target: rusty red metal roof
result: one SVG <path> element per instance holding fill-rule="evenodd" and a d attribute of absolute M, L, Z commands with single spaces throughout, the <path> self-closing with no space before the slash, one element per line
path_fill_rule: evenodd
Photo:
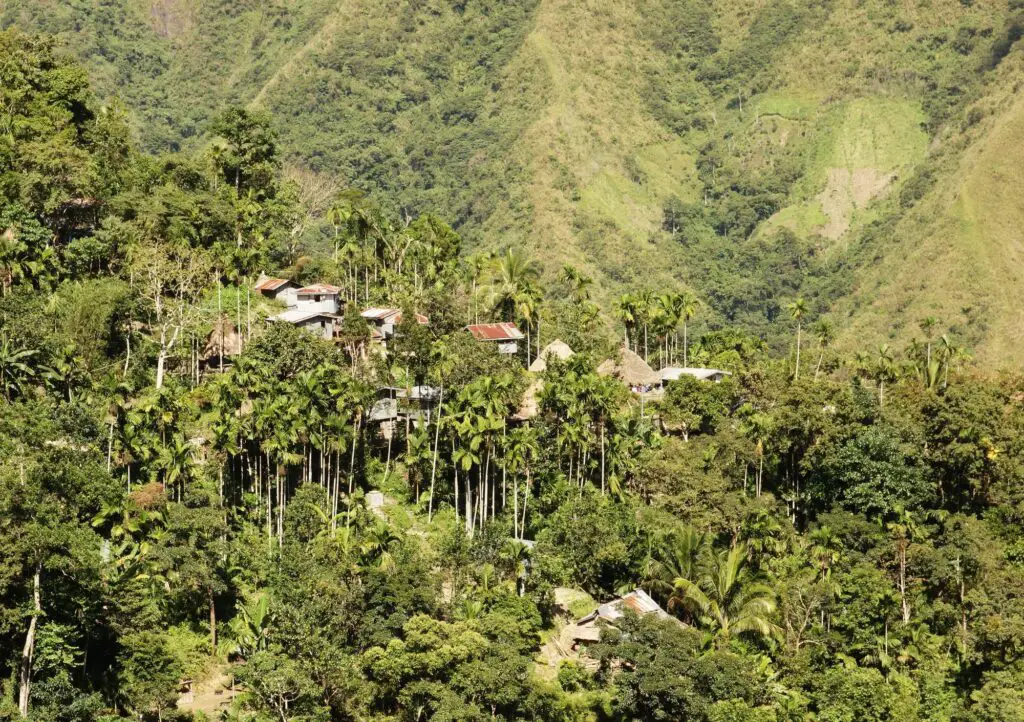
<path fill-rule="evenodd" d="M 519 330 L 515 323 L 508 322 L 500 323 L 474 324 L 465 327 L 477 341 L 505 341 L 520 340 L 524 338 L 524 334 Z"/>
<path fill-rule="evenodd" d="M 305 287 L 298 290 L 298 295 L 336 295 L 340 293 L 340 288 L 329 284 L 324 284 L 320 283 Z"/>
<path fill-rule="evenodd" d="M 275 291 L 283 286 L 292 282 L 287 279 L 275 278 L 267 278 L 256 284 L 255 289 L 258 291 Z"/>

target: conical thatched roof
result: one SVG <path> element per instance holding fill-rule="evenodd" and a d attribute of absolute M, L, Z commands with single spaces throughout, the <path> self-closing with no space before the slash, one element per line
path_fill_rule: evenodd
<path fill-rule="evenodd" d="M 620 350 L 618 358 L 614 360 L 610 359 L 602 363 L 597 370 L 599 374 L 607 376 L 614 376 L 628 385 L 656 385 L 660 383 L 660 375 L 656 372 L 637 354 L 624 346 Z"/>
<path fill-rule="evenodd" d="M 545 371 L 547 367 L 547 358 L 554 357 L 564 361 L 573 356 L 574 352 L 568 345 L 559 339 L 557 339 L 549 344 L 543 349 L 538 357 L 529 367 L 529 371 L 535 373 L 541 373 Z"/>
<path fill-rule="evenodd" d="M 539 412 L 539 395 L 543 385 L 542 380 L 535 380 L 525 391 L 521 405 L 519 409 L 513 418 L 522 421 L 526 421 L 535 418 Z"/>
<path fill-rule="evenodd" d="M 236 356 L 242 352 L 242 338 L 228 316 L 222 316 L 214 322 L 203 353 L 203 359 L 208 360 L 216 358 Z"/>

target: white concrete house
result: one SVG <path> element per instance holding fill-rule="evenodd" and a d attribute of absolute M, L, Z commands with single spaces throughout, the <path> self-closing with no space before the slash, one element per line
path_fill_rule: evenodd
<path fill-rule="evenodd" d="M 296 290 L 296 309 L 307 313 L 320 312 L 331 314 L 338 314 L 340 288 L 327 284 L 316 284 Z"/>

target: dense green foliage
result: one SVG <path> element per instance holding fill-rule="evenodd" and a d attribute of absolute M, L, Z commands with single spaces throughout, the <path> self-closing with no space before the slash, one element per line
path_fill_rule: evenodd
<path fill-rule="evenodd" d="M 133 143 L 123 113 L 96 103 L 81 67 L 56 54 L 51 40 L 0 32 L 1 161 L 0 199 L 0 717 L 57 720 L 201 718 L 182 685 L 217 686 L 224 720 L 411 720 L 988 721 L 1019 719 L 1024 694 L 1024 377 L 983 375 L 933 317 L 924 319 L 904 355 L 884 347 L 851 359 L 832 350 L 833 328 L 793 287 L 774 316 L 772 345 L 738 328 L 692 333 L 702 302 L 676 289 L 626 295 L 603 314 L 620 320 L 624 343 L 656 366 L 684 363 L 727 370 L 722 382 L 672 381 L 665 392 L 639 393 L 597 369 L 618 345 L 591 296 L 591 279 L 573 266 L 546 270 L 521 251 L 463 257 L 461 236 L 436 215 L 400 213 L 352 189 L 321 189 L 283 172 L 279 137 L 268 115 L 231 106 L 209 118 L 209 144 L 197 152 L 143 155 Z M 262 270 L 337 285 L 346 306 L 336 342 L 265 318 L 281 309 L 252 290 Z M 623 616 L 575 655 L 556 644 L 565 619 L 588 612 L 558 598 L 573 589 L 602 602 L 637 586 L 648 590 L 669 615 Z M 515 320 L 529 336 L 514 355 L 475 341 L 461 328 L 471 320 Z M 357 310 L 370 304 L 403 308 L 403 320 L 382 355 Z M 578 352 L 532 375 L 522 370 L 558 335 Z M 406 399 L 424 383 L 439 390 L 434 414 L 419 417 Z M 373 420 L 382 388 L 404 413 L 394 425 Z M 766 15 L 764 31 L 789 33 L 815 18 Z M 728 62 L 756 66 L 767 42 Z M 685 52 L 717 53 L 710 38 Z"/>

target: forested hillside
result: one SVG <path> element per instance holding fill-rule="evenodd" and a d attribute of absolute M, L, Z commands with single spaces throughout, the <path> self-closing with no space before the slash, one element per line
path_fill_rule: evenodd
<path fill-rule="evenodd" d="M 543 262 L 550 279 L 567 262 L 595 277 L 595 294 L 608 305 L 619 294 L 681 283 L 709 300 L 711 324 L 739 324 L 763 336 L 790 296 L 802 294 L 820 314 L 835 307 L 844 316 L 842 344 L 849 349 L 899 343 L 920 316 L 937 316 L 964 337 L 980 359 L 997 366 L 1022 360 L 1021 321 L 1011 302 L 1021 291 L 1020 278 L 1000 260 L 1017 256 L 1021 202 L 1012 192 L 1021 143 L 1015 94 L 1023 77 L 1018 43 L 1024 24 L 1017 0 L 894 2 L 887 0 L 783 0 L 717 3 L 706 0 L 578 3 L 561 0 L 373 3 L 360 0 L 271 2 L 164 0 L 56 3 L 37 0 L 0 2 L 0 23 L 54 32 L 83 60 L 104 97 L 119 96 L 132 110 L 133 126 L 147 151 L 204 147 L 208 123 L 225 102 L 272 110 L 286 163 L 370 192 L 379 202 L 408 217 L 435 211 L 450 221 L 471 250 L 526 247 Z"/>
<path fill-rule="evenodd" d="M 66 57 L 54 39 L 9 29 L 0 35 L 0 447 L 0 716 L 54 722 L 97 720 L 521 720 L 755 722 L 1012 722 L 1024 707 L 1024 410 L 1024 377 L 994 374 L 968 360 L 961 336 L 930 315 L 872 354 L 847 355 L 834 339 L 865 331 L 819 317 L 811 300 L 793 295 L 761 338 L 739 325 L 703 330 L 714 309 L 674 284 L 626 295 L 610 308 L 596 302 L 594 278 L 570 263 L 546 273 L 527 247 L 466 256 L 463 239 L 443 218 L 369 197 L 330 178 L 289 166 L 272 116 L 229 103 L 212 115 L 195 150 L 153 154 L 137 145 L 129 112 L 96 99 L 86 70 Z M 1013 172 L 1016 100 L 956 158 L 930 162 L 964 167 L 962 205 L 987 229 L 1001 222 L 979 210 L 1005 196 L 985 190 L 989 174 Z M 831 120 L 839 157 L 859 159 L 869 138 L 911 153 L 924 130 L 897 121 L 903 101 L 852 102 Z M 886 232 L 917 222 L 924 210 L 900 200 L 930 194 L 927 170 L 904 181 L 892 203 L 906 209 Z M 707 221 L 683 203 L 673 233 Z M 773 221 L 782 227 L 810 212 L 807 200 Z M 487 321 L 515 321 L 524 338 L 499 327 L 464 326 Z M 338 312 L 302 312 L 325 299 L 340 298 Z M 272 295 L 289 287 L 295 292 L 294 311 Z M 880 125 L 858 142 L 847 128 Z M 711 369 L 691 377 L 680 366 Z"/>

